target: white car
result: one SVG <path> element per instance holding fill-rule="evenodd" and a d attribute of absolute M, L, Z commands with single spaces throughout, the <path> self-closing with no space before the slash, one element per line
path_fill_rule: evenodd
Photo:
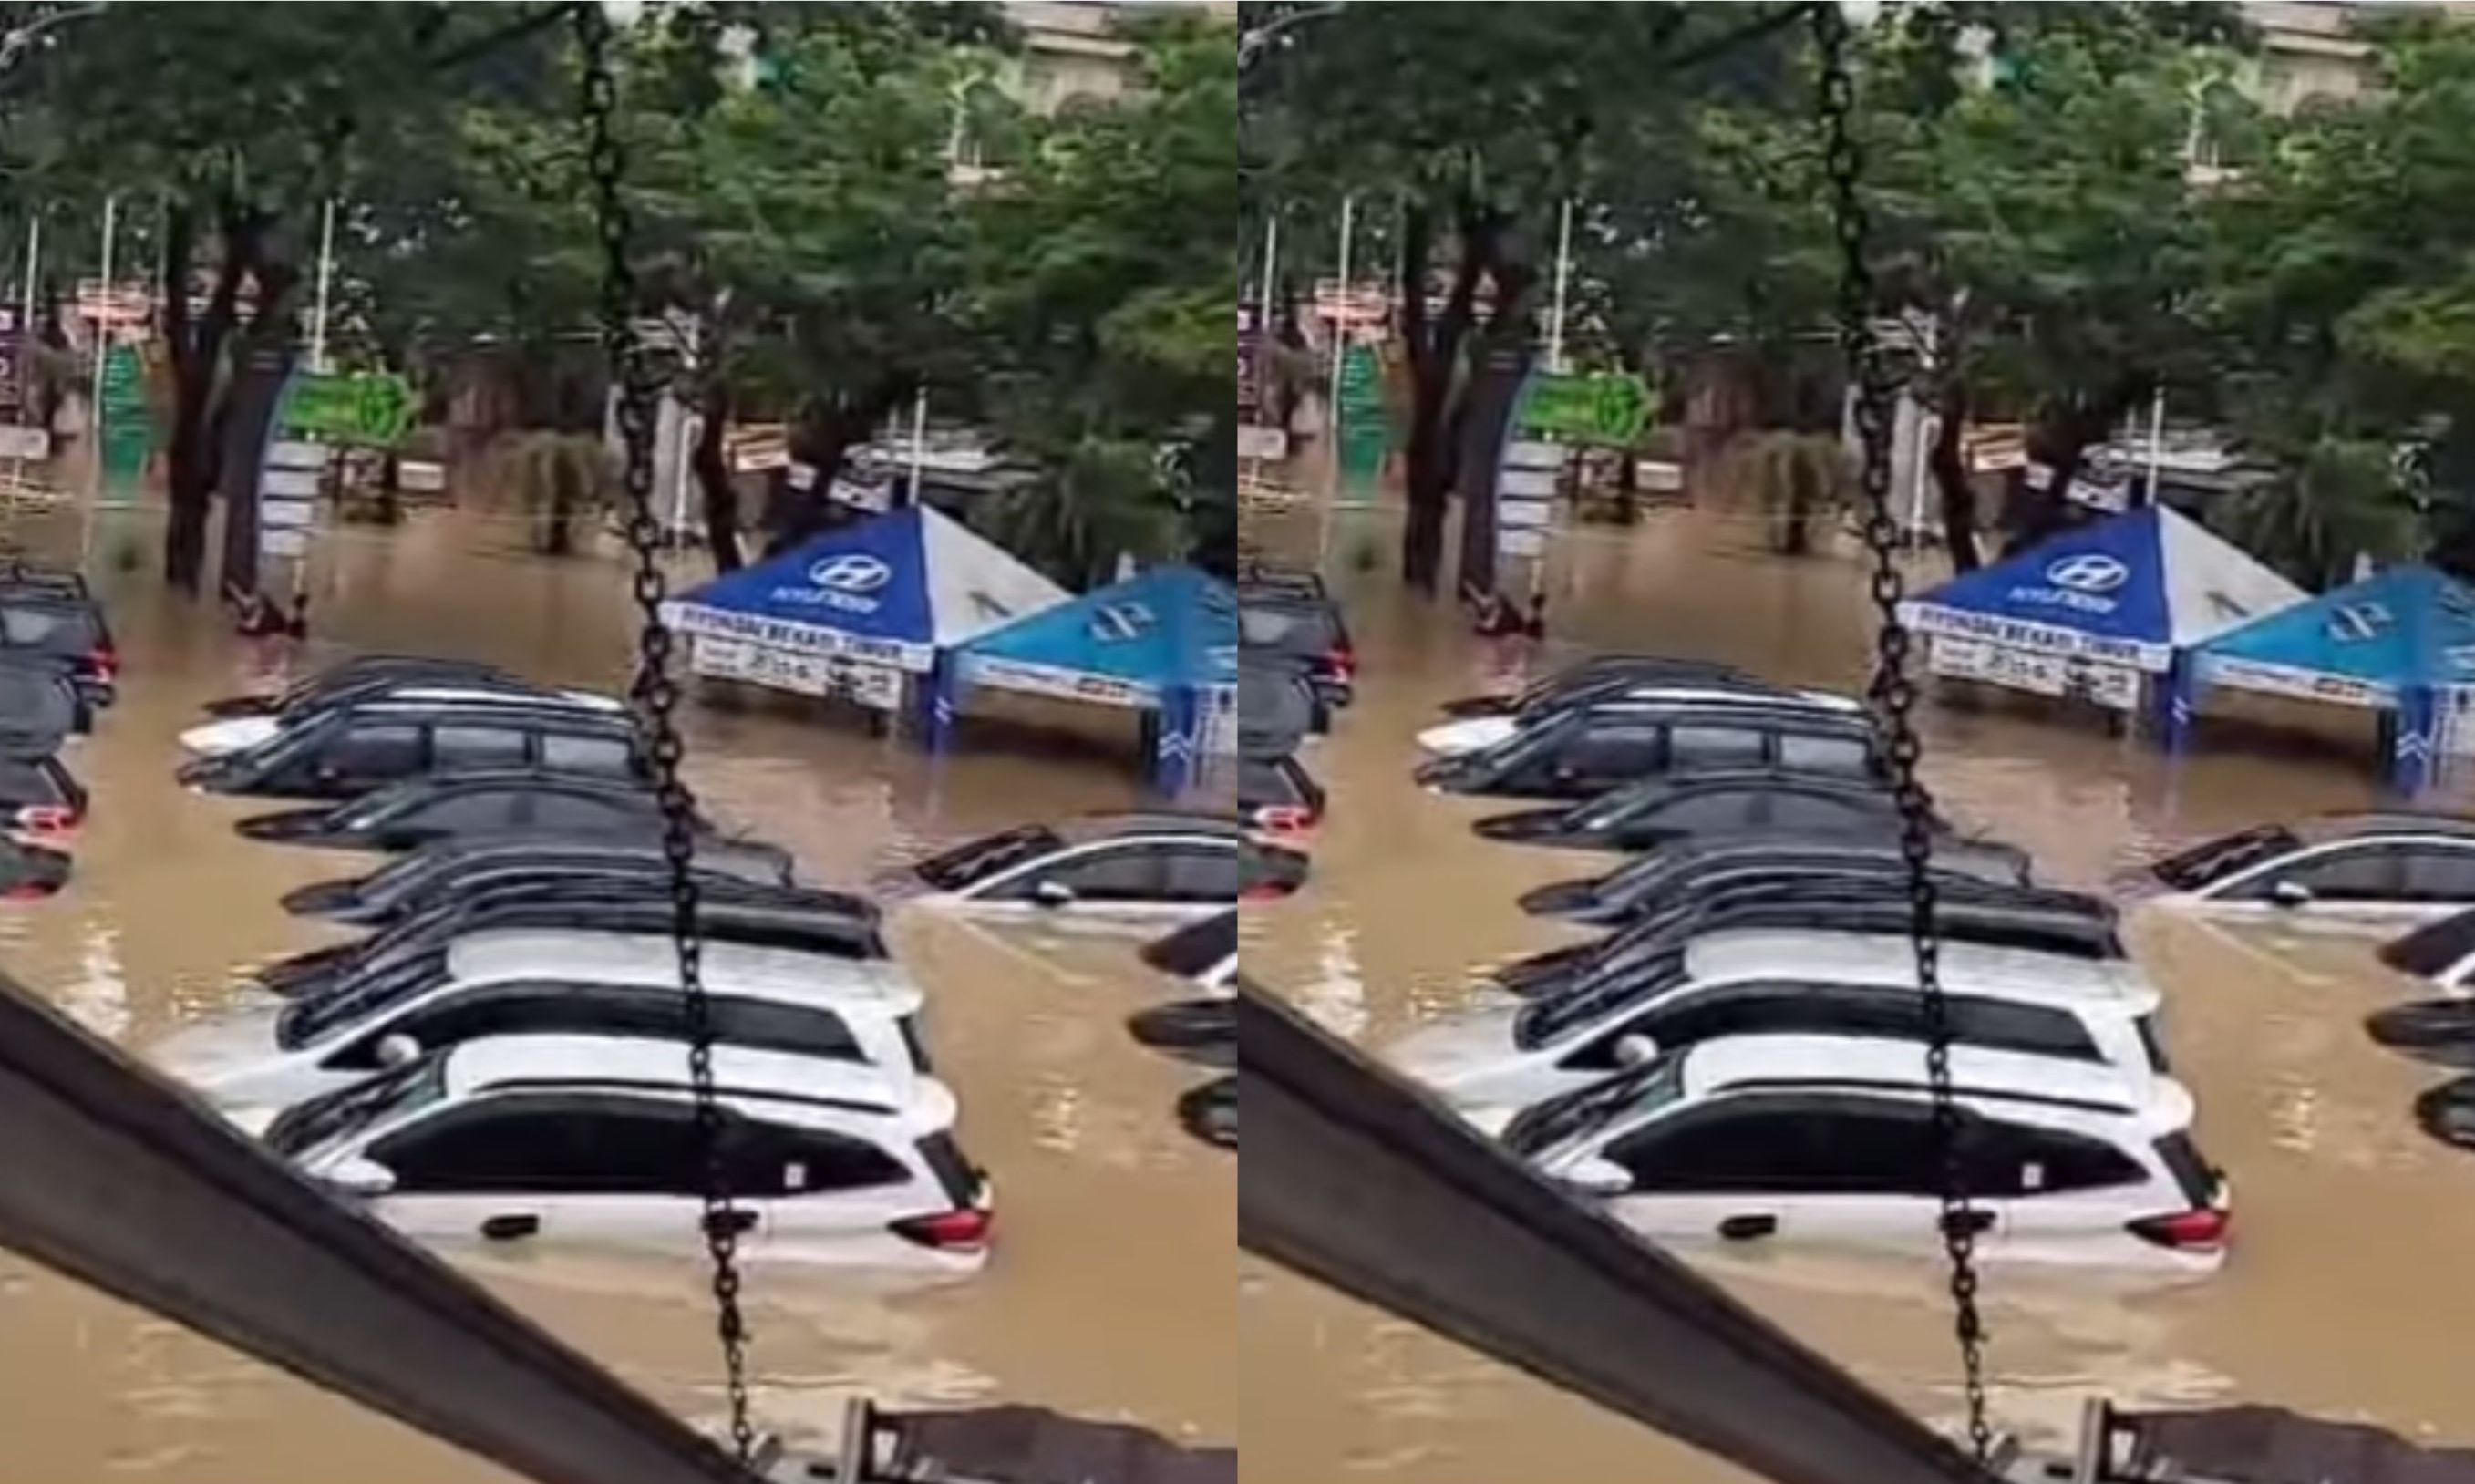
<path fill-rule="evenodd" d="M 356 709 L 417 714 L 444 707 L 478 705 L 512 708 L 545 707 L 616 716 L 625 713 L 625 701 L 591 692 L 429 685 L 412 684 L 380 693 L 358 695 L 342 704 Z M 178 740 L 184 750 L 198 757 L 218 757 L 246 751 L 327 714 L 331 707 L 313 704 L 275 714 L 243 716 L 214 720 L 184 731 Z"/>
<path fill-rule="evenodd" d="M 685 1251 L 698 1243 L 704 1176 L 684 1041 L 626 1036 L 507 1035 L 445 1047 L 355 1086 L 295 1105 L 262 1124 L 269 1149 L 406 1233 L 425 1239 L 641 1244 Z M 713 1056 L 724 1175 L 742 1217 L 745 1251 L 771 1258 L 968 1272 L 985 1261 L 991 1218 L 991 1187 L 951 1140 L 956 1100 L 939 1082 L 885 1076 L 877 1067 L 722 1045 Z"/>
<path fill-rule="evenodd" d="M 1559 696 L 1510 714 L 1462 718 L 1422 730 L 1416 740 L 1423 750 L 1440 757 L 1460 756 L 1494 747 L 1526 729 L 1572 709 L 1637 703 L 1649 707 L 1787 708 L 1853 716 L 1863 712 L 1862 701 L 1831 692 L 1652 682 Z"/>
<path fill-rule="evenodd" d="M 2266 825 L 2194 846 L 2151 867 L 2156 878 L 2170 890 L 2156 900 L 2163 905 L 2238 918 L 2248 917 L 2311 926 L 2377 928 L 2422 922 L 2475 908 L 2475 819 L 2440 815 L 2392 814 L 2328 816 L 2288 825 Z"/>
<path fill-rule="evenodd" d="M 982 916 L 1110 928 L 1163 928 L 1228 912 L 1242 896 L 1287 895 L 1306 877 L 1305 857 L 1279 846 L 1250 842 L 1239 823 L 1218 815 L 1166 813 L 1086 817 L 1049 825 L 1030 825 L 976 840 L 918 864 L 913 872 L 930 890 L 913 899 L 920 907 Z"/>
<path fill-rule="evenodd" d="M 1680 1046 L 1732 1034 L 1862 1034 L 1921 1041 L 1927 1034 L 1912 942 L 1906 936 L 1743 929 L 1698 936 L 1681 948 L 1573 992 L 1530 1003 L 1498 1002 L 1414 1032 L 1389 1047 L 1387 1059 L 1483 1126 L 1500 1122 L 1521 1108 L 1583 1087 Z M 2134 1080 L 2162 1076 L 2166 1063 L 2154 1020 L 2163 997 L 2133 963 L 1947 941 L 1939 958 L 1950 1029 L 1956 1042 L 2110 1067 Z"/>
<path fill-rule="evenodd" d="M 1521 1115 L 1502 1134 L 1507 1147 L 1549 1177 L 1605 1202 L 1611 1217 L 1662 1241 L 1716 1240 L 1738 1246 L 1841 1244 L 1922 1253 L 1939 1250 L 1942 1174 L 1923 1043 L 1864 1037 L 1748 1035 L 1703 1042 Z M 2193 1106 L 2188 1090 L 2168 1079 L 2129 1077 L 2102 1064 L 1957 1046 L 1950 1057 L 1961 1159 L 1977 1222 L 1978 1254 L 1992 1260 L 2161 1267 L 2206 1273 L 2222 1262 L 2230 1219 L 2227 1185 L 2190 1141 Z"/>
<path fill-rule="evenodd" d="M 289 1005 L 246 1008 L 177 1032 L 151 1049 L 155 1061 L 227 1110 L 283 1106 L 357 1083 L 436 1048 L 497 1034 L 684 1034 L 685 999 L 680 990 L 675 945 L 669 936 L 507 929 L 471 934 L 381 974 Z M 718 1037 L 730 1043 L 876 1067 L 891 1079 L 919 1075 L 925 1068 L 915 1018 L 924 1003 L 919 986 L 894 963 L 715 942 L 704 945 L 701 969 Z"/>

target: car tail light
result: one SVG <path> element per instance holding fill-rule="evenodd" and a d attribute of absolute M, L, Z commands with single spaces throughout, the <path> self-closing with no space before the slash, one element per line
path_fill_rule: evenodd
<path fill-rule="evenodd" d="M 918 1246 L 943 1252 L 972 1253 L 986 1250 L 993 1218 L 990 1211 L 977 1207 L 964 1207 L 928 1216 L 905 1219 L 892 1223 L 889 1229 L 894 1234 Z"/>
<path fill-rule="evenodd" d="M 1354 650 L 1346 646 L 1336 646 L 1326 652 L 1325 660 L 1336 679 L 1344 681 L 1353 681 L 1357 665 Z"/>
<path fill-rule="evenodd" d="M 56 885 L 30 881 L 20 883 L 0 892 L 0 899 L 14 901 L 27 901 L 47 899 L 56 894 L 59 888 Z"/>
<path fill-rule="evenodd" d="M 31 833 L 43 834 L 58 834 L 73 829 L 78 821 L 76 811 L 67 807 L 55 805 L 21 806 L 14 817 L 18 828 Z"/>
<path fill-rule="evenodd" d="M 115 648 L 108 645 L 98 646 L 91 650 L 86 658 L 100 679 L 109 682 L 116 680 L 120 663 Z"/>
<path fill-rule="evenodd" d="M 2133 1234 L 2158 1247 L 2184 1252 L 2215 1252 L 2222 1249 L 2227 1240 L 2231 1218 L 2227 1211 L 2210 1206 L 2129 1222 L 2126 1229 Z"/>
<path fill-rule="evenodd" d="M 1239 900 L 1260 902 L 1284 899 L 1292 894 L 1295 888 L 1293 884 L 1275 880 L 1262 880 L 1250 885 L 1239 893 Z"/>
<path fill-rule="evenodd" d="M 1274 805 L 1260 808 L 1256 813 L 1257 827 L 1264 832 L 1285 834 L 1299 833 L 1311 829 L 1316 822 L 1315 815 L 1310 808 L 1293 805 Z"/>

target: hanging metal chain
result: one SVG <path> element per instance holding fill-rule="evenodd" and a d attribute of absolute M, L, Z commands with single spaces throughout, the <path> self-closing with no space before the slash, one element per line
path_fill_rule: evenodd
<path fill-rule="evenodd" d="M 1875 289 L 1868 255 L 1870 221 L 1859 188 L 1863 158 L 1855 131 L 1855 99 L 1848 23 L 1834 0 L 1811 7 L 1820 61 L 1820 102 L 1833 221 L 1840 255 L 1837 315 L 1852 388 L 1865 511 L 1864 538 L 1872 555 L 1871 596 L 1876 611 L 1878 644 L 1869 695 L 1892 772 L 1912 910 L 1911 928 L 1927 1036 L 1926 1059 L 1941 1176 L 1941 1231 L 1948 1253 L 1971 1448 L 1980 1465 L 1988 1461 L 1994 1439 L 1986 1417 L 1983 1343 L 1973 1247 L 1981 1217 L 1971 1199 L 1960 1146 L 1960 1117 L 1950 1070 L 1951 1030 L 1939 973 L 1936 888 L 1930 869 L 1935 823 L 1932 800 L 1916 774 L 1922 747 L 1911 716 L 1918 693 L 1906 673 L 1911 637 L 1899 613 L 1905 582 L 1897 558 L 1901 534 L 1891 509 L 1890 430 L 1895 386 L 1874 328 Z"/>
<path fill-rule="evenodd" d="M 674 909 L 674 930 L 689 1039 L 689 1060 L 702 1174 L 702 1228 L 709 1253 L 724 1370 L 731 1443 L 741 1464 L 750 1463 L 756 1441 L 750 1419 L 737 1245 L 744 1219 L 730 1192 L 722 1148 L 723 1121 L 715 1087 L 710 1004 L 701 979 L 699 892 L 693 869 L 697 807 L 678 771 L 684 751 L 674 716 L 679 693 L 668 674 L 673 637 L 661 613 L 668 584 L 658 557 L 663 534 L 652 510 L 652 419 L 656 387 L 635 327 L 637 290 L 629 254 L 632 222 L 621 189 L 625 163 L 617 131 L 617 83 L 610 57 L 611 26 L 598 0 L 587 0 L 573 9 L 582 63 L 582 100 L 595 214 L 602 255 L 600 328 L 617 395 L 616 415 L 623 445 L 627 541 L 634 557 L 632 594 L 640 620 L 639 652 L 630 695 L 642 740 L 655 775 Z"/>

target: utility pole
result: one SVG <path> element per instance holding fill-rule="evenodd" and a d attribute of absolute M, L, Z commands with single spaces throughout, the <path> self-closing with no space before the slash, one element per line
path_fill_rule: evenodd
<path fill-rule="evenodd" d="M 314 305 L 311 328 L 310 364 L 313 371 L 322 374 L 329 370 L 328 352 L 328 337 L 335 214 L 335 204 L 331 196 L 324 207 Z"/>
<path fill-rule="evenodd" d="M 1572 202 L 1568 197 L 1561 206 L 1549 332 L 1548 361 L 1550 371 L 1560 373 L 1565 370 L 1564 348 L 1570 260 L 1572 218 Z"/>

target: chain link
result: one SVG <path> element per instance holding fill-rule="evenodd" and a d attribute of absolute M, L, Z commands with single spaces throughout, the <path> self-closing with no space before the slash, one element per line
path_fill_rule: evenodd
<path fill-rule="evenodd" d="M 1835 0 L 1824 0 L 1811 8 L 1820 59 L 1820 108 L 1840 270 L 1837 313 L 1853 392 L 1853 416 L 1861 450 L 1860 479 L 1866 513 L 1863 533 L 1874 561 L 1869 592 L 1877 615 L 1878 645 L 1869 696 L 1886 750 L 1901 822 L 1900 845 L 1908 869 L 1912 935 L 1927 1035 L 1926 1060 L 1941 1173 L 1940 1226 L 1948 1256 L 1963 1377 L 1969 1444 L 1979 1465 L 1989 1462 L 1991 1449 L 1974 1248 L 1979 1220 L 1960 1156 L 1960 1118 L 1950 1070 L 1951 1030 L 1939 974 L 1936 888 L 1930 868 L 1935 822 L 1932 799 L 1916 773 L 1922 748 L 1911 715 L 1918 693 L 1906 674 L 1911 637 L 1899 613 L 1905 583 L 1897 556 L 1901 533 L 1891 512 L 1889 439 L 1894 382 L 1874 328 L 1875 288 L 1868 258 L 1870 221 L 1859 188 L 1862 168 L 1848 23 Z"/>
<path fill-rule="evenodd" d="M 612 28 L 601 5 L 589 0 L 573 8 L 582 64 L 582 102 L 594 209 L 602 257 L 600 326 L 618 395 L 616 415 L 623 445 L 627 542 L 634 556 L 632 594 L 640 620 L 639 655 L 629 695 L 655 776 L 674 910 L 674 930 L 689 1038 L 689 1062 L 703 1179 L 701 1226 L 709 1253 L 724 1367 L 730 1439 L 739 1462 L 750 1464 L 756 1441 L 750 1416 L 737 1246 L 742 1222 L 722 1159 L 722 1115 L 715 1090 L 710 1006 L 702 981 L 698 884 L 693 871 L 696 804 L 678 770 L 684 752 L 674 716 L 679 693 L 668 671 L 673 638 L 661 613 L 668 586 L 659 559 L 662 532 L 652 510 L 651 426 L 656 386 L 635 326 L 637 289 L 629 254 L 632 220 L 621 189 L 625 161 L 617 127 L 617 82 L 611 59 Z"/>

